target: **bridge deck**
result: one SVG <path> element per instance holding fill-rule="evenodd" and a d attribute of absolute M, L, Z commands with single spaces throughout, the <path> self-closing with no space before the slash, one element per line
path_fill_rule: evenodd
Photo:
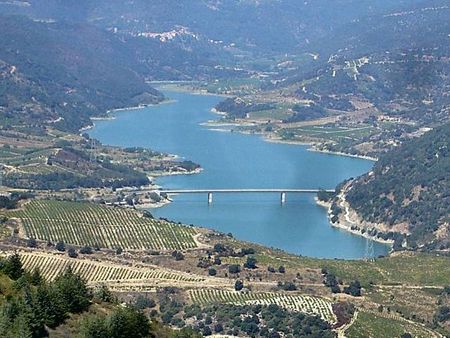
<path fill-rule="evenodd" d="M 159 192 L 169 194 L 185 194 L 206 193 L 318 193 L 319 191 L 334 192 L 334 190 L 312 189 L 174 189 L 172 190 L 159 190 Z"/>

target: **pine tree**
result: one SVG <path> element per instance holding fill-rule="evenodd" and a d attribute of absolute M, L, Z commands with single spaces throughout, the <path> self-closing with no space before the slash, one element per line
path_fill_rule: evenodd
<path fill-rule="evenodd" d="M 85 311 L 89 307 L 90 303 L 90 297 L 88 289 L 85 281 L 78 275 L 74 273 L 70 267 L 62 274 L 55 279 L 54 284 L 56 290 L 64 305 L 64 307 L 67 312 L 78 313 Z"/>
<path fill-rule="evenodd" d="M 24 291 L 24 295 L 23 308 L 20 315 L 24 315 L 27 323 L 27 325 L 32 333 L 32 338 L 44 337 L 48 335 L 44 325 L 43 315 L 40 313 L 39 308 L 36 303 L 34 295 L 33 295 L 31 290 L 28 286 Z"/>
<path fill-rule="evenodd" d="M 109 337 L 112 338 L 119 338 L 128 337 L 139 338 L 143 338 L 148 336 L 150 332 L 150 324 L 145 314 L 140 311 L 135 310 L 127 307 L 128 308 L 119 308 L 108 318 L 107 323 L 108 329 L 110 334 Z"/>
<path fill-rule="evenodd" d="M 15 254 L 7 258 L 2 268 L 3 272 L 9 277 L 14 280 L 18 279 L 22 276 L 24 272 L 19 254 L 15 253 Z"/>
<path fill-rule="evenodd" d="M 99 316 L 91 316 L 84 320 L 81 325 L 81 332 L 83 337 L 88 338 L 109 338 L 110 336 L 106 324 L 105 319 Z"/>
<path fill-rule="evenodd" d="M 37 269 L 34 269 L 30 277 L 30 281 L 32 285 L 37 286 L 41 285 L 43 282 L 44 281 L 39 269 L 40 268 L 35 268 Z"/>
<path fill-rule="evenodd" d="M 66 315 L 63 303 L 58 293 L 55 288 L 50 287 L 46 284 L 42 284 L 37 288 L 36 293 L 36 301 L 39 313 L 40 313 L 46 325 L 51 328 L 55 328 L 62 323 L 66 319 Z"/>

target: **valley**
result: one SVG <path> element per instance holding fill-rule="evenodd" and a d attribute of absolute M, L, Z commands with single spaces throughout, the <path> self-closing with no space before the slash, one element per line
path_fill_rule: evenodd
<path fill-rule="evenodd" d="M 83 338 L 130 337 L 195 338 L 204 336 L 223 337 L 379 338 L 444 337 L 450 336 L 450 148 L 449 5 L 447 0 L 370 1 L 343 0 L 329 1 L 265 0 L 119 1 L 0 0 L 0 239 L 0 333 L 6 337 L 70 337 Z M 176 194 L 167 192 L 190 190 L 210 191 L 253 190 L 244 194 Z M 309 188 L 317 193 L 292 193 Z"/>

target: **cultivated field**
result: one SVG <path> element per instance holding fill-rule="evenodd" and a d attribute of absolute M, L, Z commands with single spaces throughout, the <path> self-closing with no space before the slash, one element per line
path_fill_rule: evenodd
<path fill-rule="evenodd" d="M 148 249 L 153 250 L 179 250 L 191 248 L 195 248 L 197 245 L 193 237 L 196 233 L 195 229 L 171 223 L 150 219 L 133 210 L 109 207 L 87 203 L 34 200 L 24 206 L 23 210 L 12 212 L 10 216 L 19 219 L 27 238 L 31 238 L 52 242 L 63 241 L 69 244 L 81 246 L 88 245 L 114 249 L 116 248 L 142 250 Z"/>
<path fill-rule="evenodd" d="M 441 337 L 435 333 L 420 325 L 406 320 L 394 315 L 383 315 L 375 313 L 363 311 L 360 311 L 355 322 L 345 331 L 345 336 L 349 338 L 376 338 L 380 337 L 389 338 L 394 338 L 401 337 L 401 335 L 408 332 L 414 337 L 421 338 Z"/>
<path fill-rule="evenodd" d="M 287 294 L 268 292 L 264 293 L 240 292 L 212 289 L 199 289 L 190 291 L 191 300 L 195 303 L 203 305 L 218 303 L 228 303 L 237 305 L 254 304 L 259 304 L 264 305 L 275 304 L 283 308 L 294 311 L 317 315 L 329 322 L 334 323 L 336 319 L 331 307 L 332 303 L 322 298 L 304 295 L 292 294 Z"/>
<path fill-rule="evenodd" d="M 155 281 L 171 281 L 175 283 L 197 283 L 206 280 L 200 276 L 149 266 L 128 266 L 114 262 L 104 261 L 96 261 L 89 259 L 73 259 L 61 254 L 51 254 L 40 252 L 20 252 L 20 257 L 25 269 L 30 272 L 38 269 L 44 278 L 48 280 L 52 280 L 70 266 L 74 272 L 79 274 L 89 283 L 99 283 L 118 282 L 123 283 L 140 281 L 141 282 L 147 281 L 154 286 Z"/>

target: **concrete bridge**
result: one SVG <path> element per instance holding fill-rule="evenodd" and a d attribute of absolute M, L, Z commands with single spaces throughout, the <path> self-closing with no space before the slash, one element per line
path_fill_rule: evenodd
<path fill-rule="evenodd" d="M 285 203 L 287 193 L 318 193 L 319 191 L 334 192 L 336 190 L 311 189 L 174 189 L 172 190 L 159 190 L 160 193 L 171 194 L 207 194 L 208 198 L 208 202 L 210 205 L 213 201 L 213 194 L 218 193 L 279 193 L 280 195 L 281 203 Z"/>

